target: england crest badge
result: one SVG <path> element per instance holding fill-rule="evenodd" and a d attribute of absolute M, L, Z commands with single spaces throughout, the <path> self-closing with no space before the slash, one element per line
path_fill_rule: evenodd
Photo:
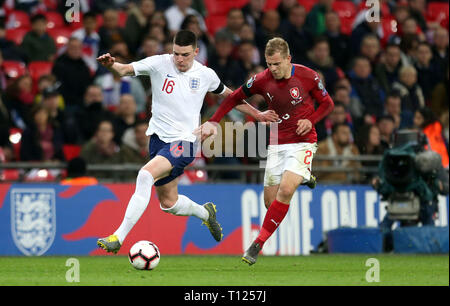
<path fill-rule="evenodd" d="M 200 87 L 200 78 L 196 78 L 192 77 L 190 78 L 189 79 L 189 85 L 192 91 L 193 90 L 198 90 Z"/>
<path fill-rule="evenodd" d="M 53 189 L 47 189 L 35 188 L 31 189 L 23 188 L 19 188 L 11 190 L 11 230 L 14 242 L 18 249 L 24 254 L 30 256 L 38 256 L 44 254 L 50 247 L 54 241 L 56 230 L 56 216 L 55 193 Z"/>

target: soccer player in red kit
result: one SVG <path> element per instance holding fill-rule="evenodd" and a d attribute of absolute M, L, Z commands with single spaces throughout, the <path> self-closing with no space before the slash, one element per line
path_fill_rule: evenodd
<path fill-rule="evenodd" d="M 308 183 L 311 178 L 311 164 L 313 156 L 317 148 L 317 136 L 314 125 L 332 111 L 334 104 L 327 92 L 318 74 L 314 71 L 304 66 L 291 63 L 291 58 L 287 42 L 280 38 L 274 38 L 268 41 L 265 50 L 265 57 L 268 68 L 254 76 L 225 99 L 212 117 L 195 131 L 203 139 L 217 132 L 217 124 L 225 114 L 248 97 L 258 94 L 264 97 L 270 110 L 274 110 L 279 115 L 277 136 L 271 133 L 264 179 L 264 197 L 265 205 L 268 209 L 262 227 L 258 236 L 244 254 L 242 260 L 251 265 L 255 263 L 258 255 L 267 239 L 271 236 L 281 223 L 288 211 L 291 198 L 299 185 Z M 315 110 L 314 101 L 318 102 L 319 106 Z"/>

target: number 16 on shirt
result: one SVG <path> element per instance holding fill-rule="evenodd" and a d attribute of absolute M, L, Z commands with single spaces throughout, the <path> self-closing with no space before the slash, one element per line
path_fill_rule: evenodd
<path fill-rule="evenodd" d="M 171 94 L 173 91 L 175 83 L 173 80 L 168 80 L 170 79 L 166 78 L 163 85 L 162 90 L 163 92 L 164 90 L 167 94 Z"/>

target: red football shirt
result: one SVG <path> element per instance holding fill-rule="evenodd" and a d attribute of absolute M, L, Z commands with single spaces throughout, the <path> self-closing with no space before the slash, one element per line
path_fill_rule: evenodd
<path fill-rule="evenodd" d="M 263 96 L 267 103 L 269 109 L 273 110 L 279 115 L 280 119 L 278 122 L 278 140 L 274 139 L 274 135 L 271 135 L 270 144 L 280 144 L 306 142 L 311 143 L 317 142 L 317 135 L 314 125 L 332 111 L 334 104 L 318 75 L 315 71 L 302 65 L 293 64 L 291 75 L 289 79 L 275 80 L 268 68 L 254 76 L 238 89 L 228 96 L 222 103 L 210 121 L 219 122 L 223 116 L 238 104 L 244 103 L 241 100 L 256 94 Z M 309 119 L 314 127 L 306 134 L 301 136 L 296 133 L 297 123 L 301 119 Z M 318 101 L 319 107 L 315 110 L 314 101 Z"/>

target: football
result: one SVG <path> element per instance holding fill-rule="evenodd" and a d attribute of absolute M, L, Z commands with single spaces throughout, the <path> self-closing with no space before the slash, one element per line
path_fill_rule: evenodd
<path fill-rule="evenodd" d="M 133 267 L 139 270 L 153 270 L 159 264 L 160 258 L 160 253 L 158 247 L 153 243 L 149 241 L 142 240 L 135 243 L 130 249 L 128 256 L 129 261 Z"/>

